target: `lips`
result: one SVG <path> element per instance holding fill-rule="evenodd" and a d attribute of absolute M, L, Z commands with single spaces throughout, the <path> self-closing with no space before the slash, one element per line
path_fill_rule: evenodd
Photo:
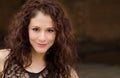
<path fill-rule="evenodd" d="M 44 44 L 38 43 L 38 46 L 42 48 L 46 47 L 47 44 Z"/>

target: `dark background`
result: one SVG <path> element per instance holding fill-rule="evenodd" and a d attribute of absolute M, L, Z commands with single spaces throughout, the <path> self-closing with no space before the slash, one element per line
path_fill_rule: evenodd
<path fill-rule="evenodd" d="M 111 64 L 115 64 L 119 65 L 120 63 L 120 9 L 119 11 L 120 5 L 120 0 L 56 0 L 60 2 L 67 11 L 66 11 L 72 22 L 75 33 L 77 38 L 76 39 L 78 50 L 78 54 L 80 58 L 80 62 L 85 63 L 98 63 Z M 7 33 L 9 22 L 12 18 L 14 14 L 19 8 L 26 0 L 1 0 L 0 3 L 0 49 L 3 49 L 4 47 L 4 38 L 7 34 Z"/>

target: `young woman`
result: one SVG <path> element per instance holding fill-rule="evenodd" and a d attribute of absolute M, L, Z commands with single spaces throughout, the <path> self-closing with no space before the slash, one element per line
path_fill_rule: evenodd
<path fill-rule="evenodd" d="M 9 35 L 6 40 L 8 50 L 7 50 L 9 53 L 7 57 L 4 65 L 3 76 L 5 78 L 78 78 L 77 74 L 73 68 L 72 64 L 75 56 L 75 52 L 74 37 L 69 20 L 61 7 L 58 3 L 53 0 L 28 0 L 21 8 L 19 12 L 16 15 L 10 26 L 11 26 L 11 31 Z"/>

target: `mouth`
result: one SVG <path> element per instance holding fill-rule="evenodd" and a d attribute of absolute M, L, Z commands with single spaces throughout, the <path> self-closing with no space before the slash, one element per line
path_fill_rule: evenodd
<path fill-rule="evenodd" d="M 44 44 L 38 43 L 38 47 L 44 48 L 44 46 L 45 48 L 47 44 Z"/>

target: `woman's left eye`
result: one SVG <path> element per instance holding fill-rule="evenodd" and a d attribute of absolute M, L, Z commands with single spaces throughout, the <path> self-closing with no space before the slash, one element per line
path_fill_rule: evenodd
<path fill-rule="evenodd" d="M 52 29 L 49 29 L 46 31 L 50 32 L 54 32 L 56 30 Z"/>

